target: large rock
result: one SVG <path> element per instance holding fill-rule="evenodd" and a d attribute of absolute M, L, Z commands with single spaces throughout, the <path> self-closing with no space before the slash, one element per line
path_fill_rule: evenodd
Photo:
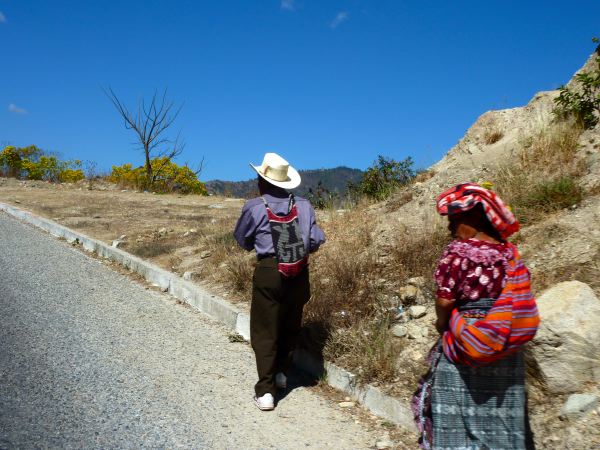
<path fill-rule="evenodd" d="M 532 344 L 531 348 L 540 370 L 544 382 L 551 393 L 568 393 L 581 391 L 586 383 L 592 381 L 600 382 L 600 301 L 589 286 L 576 280 L 557 284 L 544 292 L 537 300 L 541 318 L 541 326 Z"/>

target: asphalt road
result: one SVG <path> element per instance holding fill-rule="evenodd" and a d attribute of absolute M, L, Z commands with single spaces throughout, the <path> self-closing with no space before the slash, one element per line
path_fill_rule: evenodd
<path fill-rule="evenodd" d="M 295 389 L 282 399 L 274 412 L 260 412 L 251 402 L 256 369 L 249 345 L 229 342 L 224 328 L 201 315 L 176 303 L 173 298 L 145 288 L 68 245 L 0 213 L 0 449 L 24 448 L 189 448 L 242 449 L 265 448 L 324 448 L 357 449 L 372 447 L 377 438 L 308 388 Z"/>

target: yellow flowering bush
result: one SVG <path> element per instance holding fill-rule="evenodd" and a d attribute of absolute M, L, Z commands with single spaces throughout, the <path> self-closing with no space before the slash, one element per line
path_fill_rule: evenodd
<path fill-rule="evenodd" d="M 179 166 L 167 157 L 151 159 L 151 164 L 153 171 L 153 177 L 149 184 L 144 166 L 133 168 L 131 164 L 127 163 L 120 166 L 112 166 L 112 170 L 108 180 L 123 187 L 127 187 L 140 190 L 145 189 L 150 189 L 156 192 L 164 193 L 171 192 L 179 192 L 185 194 L 189 194 L 208 195 L 205 184 L 198 180 L 197 175 L 187 166 Z"/>
<path fill-rule="evenodd" d="M 77 160 L 71 161 L 63 161 L 54 156 L 45 155 L 42 150 L 33 145 L 26 147 L 21 147 L 7 146 L 0 154 L 0 174 L 11 177 L 18 178 L 24 178 L 32 180 L 44 180 L 54 182 L 76 182 L 86 177 L 81 169 L 81 161 Z"/>
<path fill-rule="evenodd" d="M 74 183 L 78 181 L 83 180 L 85 176 L 82 169 L 74 169 L 68 168 L 60 172 L 59 178 L 61 182 Z"/>
<path fill-rule="evenodd" d="M 0 154 L 0 172 L 5 176 L 13 177 L 17 177 L 21 169 L 22 161 L 17 148 L 13 146 L 7 146 Z"/>

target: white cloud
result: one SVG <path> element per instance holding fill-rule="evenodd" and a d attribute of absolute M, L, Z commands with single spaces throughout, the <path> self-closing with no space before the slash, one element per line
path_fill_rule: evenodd
<path fill-rule="evenodd" d="M 12 113 L 24 115 L 25 114 L 27 114 L 27 110 L 24 109 L 19 107 L 13 103 L 10 103 L 8 107 L 8 111 Z"/>
<path fill-rule="evenodd" d="M 296 7 L 295 2 L 295 0 L 281 0 L 281 9 L 287 10 L 290 11 L 294 11 Z"/>
<path fill-rule="evenodd" d="M 5 23 L 6 21 L 6 17 L 0 10 L 0 23 Z"/>
<path fill-rule="evenodd" d="M 349 16 L 348 12 L 344 11 L 339 11 L 336 15 L 330 24 L 330 27 L 334 29 L 338 27 L 339 25 L 347 20 L 348 20 Z"/>

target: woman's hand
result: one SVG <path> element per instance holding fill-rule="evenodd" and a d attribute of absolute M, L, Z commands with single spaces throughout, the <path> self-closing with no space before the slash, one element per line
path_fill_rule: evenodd
<path fill-rule="evenodd" d="M 436 311 L 437 319 L 435 323 L 436 330 L 441 334 L 442 334 L 447 330 L 452 311 L 454 308 L 455 301 L 451 300 L 444 299 L 438 297 L 436 300 Z"/>
<path fill-rule="evenodd" d="M 435 327 L 439 334 L 441 335 L 446 331 L 448 323 L 442 323 L 439 319 L 435 321 Z"/>

